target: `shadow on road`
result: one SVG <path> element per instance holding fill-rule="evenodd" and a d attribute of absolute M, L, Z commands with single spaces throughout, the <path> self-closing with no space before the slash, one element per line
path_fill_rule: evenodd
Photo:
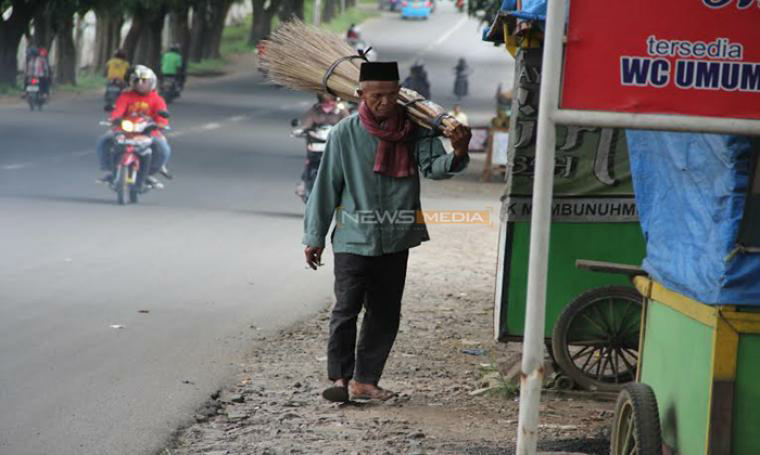
<path fill-rule="evenodd" d="M 117 204 L 114 198 L 100 198 L 81 196 L 50 195 L 31 194 L 25 195 L 23 194 L 15 195 L 0 195 L 0 198 L 15 199 L 26 199 L 59 202 L 68 202 L 81 203 L 94 204 L 117 205 Z"/>

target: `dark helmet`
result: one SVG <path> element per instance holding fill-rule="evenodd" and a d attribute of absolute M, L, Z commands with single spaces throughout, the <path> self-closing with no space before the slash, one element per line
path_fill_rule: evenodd
<path fill-rule="evenodd" d="M 178 42 L 172 42 L 170 46 L 169 47 L 169 51 L 172 52 L 181 53 L 181 48 Z"/>
<path fill-rule="evenodd" d="M 39 50 L 34 46 L 30 46 L 27 51 L 30 57 L 37 57 L 39 54 Z"/>
<path fill-rule="evenodd" d="M 126 59 L 126 54 L 124 50 L 122 49 L 117 49 L 114 54 L 114 57 L 122 59 Z"/>

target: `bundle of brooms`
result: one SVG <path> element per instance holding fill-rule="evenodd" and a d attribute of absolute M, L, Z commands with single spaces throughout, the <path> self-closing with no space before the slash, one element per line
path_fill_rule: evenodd
<path fill-rule="evenodd" d="M 356 91 L 359 86 L 360 65 L 364 60 L 360 55 L 336 34 L 306 24 L 298 20 L 293 20 L 279 26 L 265 43 L 265 51 L 260 63 L 266 71 L 269 78 L 276 84 L 296 90 L 323 93 L 330 93 L 346 100 L 358 102 L 359 98 Z M 439 129 L 445 132 L 460 124 L 440 106 L 422 97 L 415 91 L 401 87 L 398 103 L 405 106 L 410 119 L 424 128 Z"/>

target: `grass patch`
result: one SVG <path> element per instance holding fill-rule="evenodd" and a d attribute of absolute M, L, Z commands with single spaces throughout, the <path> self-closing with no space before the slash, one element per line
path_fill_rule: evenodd
<path fill-rule="evenodd" d="M 335 17 L 331 21 L 321 23 L 320 27 L 343 35 L 351 24 L 359 24 L 368 19 L 379 15 L 378 11 L 362 7 L 362 5 L 376 5 L 376 0 L 359 0 L 356 7 L 350 8 L 343 13 Z M 314 1 L 306 1 L 304 7 L 304 15 L 308 23 L 313 23 L 314 11 Z"/>
<path fill-rule="evenodd" d="M 20 88 L 15 85 L 5 84 L 0 84 L 0 96 L 6 95 L 10 95 L 19 94 L 21 90 Z"/>
<path fill-rule="evenodd" d="M 194 76 L 206 76 L 222 74 L 224 73 L 223 69 L 228 62 L 223 58 L 218 59 L 206 59 L 199 62 L 190 62 L 188 66 L 187 73 Z"/>
<path fill-rule="evenodd" d="M 227 57 L 231 55 L 250 53 L 254 49 L 248 42 L 252 21 L 252 15 L 248 15 L 240 23 L 227 26 L 223 32 L 220 48 L 221 59 L 208 59 L 197 62 L 189 62 L 187 74 L 197 76 L 208 76 L 222 74 L 227 61 Z M 351 24 L 358 24 L 367 19 L 378 15 L 380 13 L 361 5 L 375 5 L 377 0 L 360 0 L 356 7 L 348 9 L 343 13 L 337 16 L 330 22 L 322 23 L 321 27 L 342 35 Z M 313 14 L 314 0 L 306 0 L 304 7 L 305 17 L 309 23 L 313 23 Z M 279 20 L 275 15 L 272 26 L 273 31 L 279 24 Z"/>
<path fill-rule="evenodd" d="M 96 89 L 102 89 L 106 84 L 106 78 L 101 74 L 100 74 L 87 71 L 77 74 L 77 85 L 69 84 L 55 84 L 52 88 L 57 91 L 79 93 Z"/>
<path fill-rule="evenodd" d="M 510 400 L 519 394 L 519 385 L 507 380 L 499 369 L 494 361 L 492 361 L 486 366 L 480 366 L 479 371 L 481 378 L 481 387 L 489 387 L 488 395 L 495 398 L 506 400 Z"/>

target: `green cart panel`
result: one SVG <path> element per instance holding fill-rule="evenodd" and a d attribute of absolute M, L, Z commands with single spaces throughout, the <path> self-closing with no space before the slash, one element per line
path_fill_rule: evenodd
<path fill-rule="evenodd" d="M 549 271 L 547 292 L 545 337 L 550 338 L 556 321 L 562 310 L 575 298 L 582 293 L 595 287 L 613 285 L 632 285 L 626 276 L 594 272 L 575 268 L 576 259 L 585 259 L 639 265 L 645 253 L 645 243 L 638 223 L 570 223 L 554 222 L 551 229 Z M 529 246 L 530 223 L 526 222 L 509 223 L 507 241 L 509 246 L 506 254 L 503 286 L 501 320 L 501 338 L 523 337 L 524 332 Z"/>
<path fill-rule="evenodd" d="M 734 426 L 733 431 L 734 455 L 756 455 L 760 450 L 760 360 L 760 335 L 754 334 L 740 334 L 737 361 L 736 398 L 734 402 Z"/>
<path fill-rule="evenodd" d="M 708 392 L 710 388 L 710 374 L 709 367 L 711 363 L 713 329 L 658 302 L 650 300 L 647 309 L 644 343 L 640 351 L 640 381 L 652 387 L 656 397 L 660 416 L 663 443 L 683 454 L 703 454 L 708 424 Z"/>

